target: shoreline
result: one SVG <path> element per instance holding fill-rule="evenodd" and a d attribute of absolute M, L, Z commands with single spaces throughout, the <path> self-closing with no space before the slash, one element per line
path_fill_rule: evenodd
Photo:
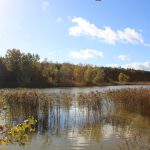
<path fill-rule="evenodd" d="M 15 89 L 19 88 L 17 89 L 21 88 L 34 89 L 32 88 L 38 89 L 53 88 L 70 88 L 68 87 L 72 88 L 75 87 L 73 88 L 77 87 L 76 88 L 93 87 L 97 87 L 110 86 L 121 86 L 125 85 L 123 86 L 128 85 L 150 85 L 150 82 L 115 82 L 109 83 L 105 82 L 107 83 L 97 84 L 92 84 L 94 85 L 86 84 L 88 85 L 84 84 L 76 84 L 68 85 L 64 85 L 58 84 L 60 85 L 45 86 L 41 87 L 43 86 L 39 87 L 41 86 L 27 86 L 23 87 L 15 86 L 10 87 L 12 86 L 8 87 L 10 86 L 6 87 L 8 86 L 4 87 L 0 87 L 0 89 Z"/>

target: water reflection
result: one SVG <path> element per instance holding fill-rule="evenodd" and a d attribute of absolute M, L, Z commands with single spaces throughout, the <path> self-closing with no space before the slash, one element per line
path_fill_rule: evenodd
<path fill-rule="evenodd" d="M 150 135 L 150 121 L 149 117 L 142 116 L 140 113 L 131 112 L 110 100 L 105 97 L 105 94 L 98 92 L 91 92 L 85 93 L 81 92 L 75 93 L 66 92 L 62 91 L 58 93 L 50 93 L 45 95 L 38 91 L 38 96 L 35 91 L 32 94 L 31 91 L 26 91 L 26 94 L 20 97 L 15 94 L 11 93 L 11 95 L 7 96 L 10 116 L 10 121 L 14 124 L 12 125 L 19 123 L 23 120 L 30 116 L 34 116 L 38 121 L 36 128 L 36 134 L 32 137 L 30 146 L 27 146 L 23 149 L 43 149 L 41 150 L 56 149 L 66 150 L 75 149 L 93 149 L 114 150 L 121 149 L 119 150 L 127 149 L 131 150 L 138 149 L 149 149 Z M 10 149 L 21 149 L 23 148 L 13 145 L 8 145 L 7 148 Z"/>

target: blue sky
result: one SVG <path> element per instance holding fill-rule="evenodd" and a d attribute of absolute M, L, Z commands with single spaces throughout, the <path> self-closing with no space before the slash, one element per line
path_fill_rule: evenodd
<path fill-rule="evenodd" d="M 136 69 L 150 70 L 150 29 L 149 31 L 150 23 L 150 12 L 149 8 L 150 4 L 150 0 L 103 0 L 100 2 L 93 0 L 0 0 L 0 54 L 4 55 L 8 49 L 17 48 L 24 52 L 38 53 L 42 59 L 46 58 L 50 61 L 67 62 L 74 63 L 91 64 L 101 66 L 115 66 L 130 67 Z"/>

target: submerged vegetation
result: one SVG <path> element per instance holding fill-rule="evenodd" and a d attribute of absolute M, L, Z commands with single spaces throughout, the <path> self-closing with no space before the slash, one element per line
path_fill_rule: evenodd
<path fill-rule="evenodd" d="M 150 72 L 130 69 L 117 68 L 105 67 L 100 67 L 88 65 L 75 65 L 67 63 L 54 63 L 45 61 L 41 62 L 39 57 L 36 53 L 36 55 L 28 53 L 26 54 L 17 49 L 11 49 L 13 50 L 8 50 L 5 56 L 4 57 L 0 57 L 0 87 L 42 87 L 65 86 L 84 86 L 89 85 L 87 86 L 98 85 L 123 84 L 132 83 L 130 84 L 137 82 L 146 82 L 150 81 Z"/>

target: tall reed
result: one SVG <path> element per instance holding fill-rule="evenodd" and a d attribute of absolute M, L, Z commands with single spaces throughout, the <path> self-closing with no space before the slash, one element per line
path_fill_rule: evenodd
<path fill-rule="evenodd" d="M 150 115 L 150 89 L 146 88 L 129 88 L 125 89 L 111 90 L 110 90 L 106 92 L 106 97 L 110 100 L 112 100 L 115 104 L 116 106 L 120 106 L 131 112 L 136 112 L 141 114 L 142 115 Z"/>

